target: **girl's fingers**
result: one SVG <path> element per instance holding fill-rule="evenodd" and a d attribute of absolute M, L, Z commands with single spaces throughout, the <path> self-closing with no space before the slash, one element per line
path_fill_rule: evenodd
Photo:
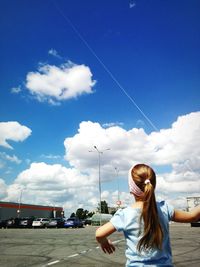
<path fill-rule="evenodd" d="M 103 252 L 106 253 L 110 254 L 114 252 L 115 250 L 115 248 L 113 244 L 107 243 L 103 245 L 102 248 Z"/>

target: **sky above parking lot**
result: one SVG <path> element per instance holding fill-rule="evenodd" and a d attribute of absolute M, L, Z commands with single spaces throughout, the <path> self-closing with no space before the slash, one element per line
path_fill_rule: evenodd
<path fill-rule="evenodd" d="M 1 35 L 0 50 L 0 185 L 0 200 L 18 202 L 20 198 L 23 203 L 28 203 L 63 206 L 66 211 L 73 211 L 80 207 L 94 210 L 99 200 L 98 171 L 98 156 L 100 155 L 100 174 L 103 200 L 114 206 L 119 196 L 124 206 L 131 201 L 127 184 L 127 174 L 130 166 L 141 162 L 151 165 L 157 173 L 157 198 L 169 200 L 177 206 L 185 207 L 187 196 L 199 195 L 200 191 L 200 89 L 200 52 L 200 4 L 199 0 L 189 1 L 167 0 L 169 1 L 125 0 L 96 1 L 92 0 L 71 0 L 19 1 L 4 0 L 0 1 L 0 31 Z M 98 154 L 94 146 L 102 153 Z"/>

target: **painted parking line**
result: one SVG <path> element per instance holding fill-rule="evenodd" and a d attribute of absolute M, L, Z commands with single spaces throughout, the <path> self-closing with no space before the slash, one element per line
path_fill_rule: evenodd
<path fill-rule="evenodd" d="M 44 267 L 53 265 L 59 263 L 61 261 L 65 260 L 69 258 L 73 258 L 79 256 L 80 256 L 89 252 L 90 252 L 95 249 L 99 249 L 99 246 L 95 247 L 94 249 L 90 249 L 84 250 L 78 253 L 73 254 L 61 259 L 62 260 L 57 260 L 50 262 L 43 266 Z M 120 242 L 125 240 L 123 239 L 118 240 L 114 241 L 111 243 L 116 244 Z"/>
<path fill-rule="evenodd" d="M 51 262 L 46 265 L 49 266 L 50 266 L 59 262 L 61 261 L 57 260 L 52 262 Z"/>
<path fill-rule="evenodd" d="M 80 254 L 78 253 L 68 256 L 68 258 L 72 258 L 78 256 Z"/>

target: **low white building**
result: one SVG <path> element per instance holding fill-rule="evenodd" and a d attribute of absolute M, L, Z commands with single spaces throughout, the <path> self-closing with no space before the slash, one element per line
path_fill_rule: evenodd
<path fill-rule="evenodd" d="M 102 225 L 108 222 L 112 217 L 112 215 L 110 214 L 96 213 L 92 216 L 91 220 L 91 224 L 94 226 L 97 226 Z"/>

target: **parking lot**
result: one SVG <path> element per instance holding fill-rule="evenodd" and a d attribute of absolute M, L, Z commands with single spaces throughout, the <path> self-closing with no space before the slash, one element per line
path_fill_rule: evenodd
<path fill-rule="evenodd" d="M 125 260 L 124 253 L 125 243 L 122 235 L 116 232 L 112 237 L 116 246 L 116 253 L 113 255 L 105 255 L 97 248 L 97 244 L 95 240 L 94 235 L 96 228 L 92 226 L 86 226 L 88 227 L 77 229 L 0 229 L 0 255 L 0 267 L 45 267 L 50 266 L 61 267 L 72 266 L 76 267 L 80 266 L 89 267 L 120 267 L 124 266 Z M 195 267 L 200 266 L 200 228 L 194 227 L 191 228 L 189 224 L 174 224 L 170 225 L 172 249 L 173 250 L 174 266 L 178 267 L 185 266 Z"/>

